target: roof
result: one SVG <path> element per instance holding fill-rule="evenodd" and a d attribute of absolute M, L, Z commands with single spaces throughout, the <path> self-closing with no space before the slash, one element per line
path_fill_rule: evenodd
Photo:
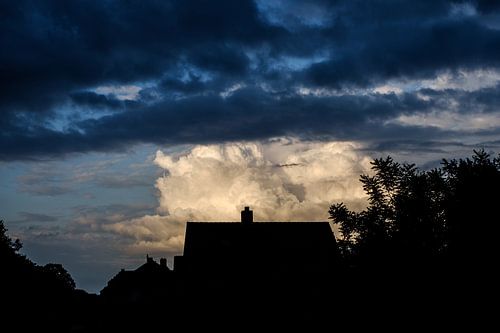
<path fill-rule="evenodd" d="M 255 222 L 247 224 L 236 222 L 187 222 L 184 250 L 184 257 L 192 262 L 204 263 L 214 268 L 221 269 L 213 266 L 219 264 L 223 266 L 247 265 L 251 262 L 255 265 L 271 267 L 281 263 L 288 266 L 293 263 L 296 267 L 324 265 L 331 262 L 337 255 L 337 249 L 335 239 L 329 222 Z"/>
<path fill-rule="evenodd" d="M 165 283 L 169 277 L 171 279 L 172 273 L 166 265 L 159 264 L 150 257 L 148 255 L 146 262 L 135 270 L 125 270 L 123 269 L 111 279 L 108 281 L 107 285 L 99 293 L 105 297 L 109 297 L 117 299 L 135 297 L 134 295 L 139 289 L 144 297 L 148 290 L 153 289 L 157 290 L 168 287 Z"/>
<path fill-rule="evenodd" d="M 153 260 L 148 260 L 148 261 L 139 267 L 133 272 L 135 272 L 143 274 L 153 274 L 159 272 L 169 271 L 169 268 L 165 266 L 166 267 L 163 267 L 155 261 Z"/>

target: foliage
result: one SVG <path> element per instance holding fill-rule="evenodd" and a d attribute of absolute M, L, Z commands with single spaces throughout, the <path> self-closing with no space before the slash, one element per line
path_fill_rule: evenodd
<path fill-rule="evenodd" d="M 500 186 L 500 158 L 492 158 L 484 151 L 474 151 L 472 158 L 453 160 L 443 160 L 442 167 L 428 171 L 420 171 L 413 164 L 397 163 L 390 157 L 383 159 L 376 159 L 372 162 L 373 176 L 362 175 L 360 179 L 367 194 L 369 206 L 362 212 L 352 212 L 342 203 L 333 204 L 329 210 L 330 217 L 337 226 L 342 236 L 339 243 L 343 256 L 349 263 L 360 264 L 400 263 L 433 262 L 439 259 L 452 259 L 469 257 L 480 250 L 488 252 L 492 249 L 485 249 L 486 244 L 492 244 L 494 240 L 487 240 L 497 226 L 494 220 L 493 208 L 498 199 L 497 193 Z"/>
<path fill-rule="evenodd" d="M 56 282 L 60 285 L 66 288 L 73 289 L 75 288 L 75 283 L 71 276 L 64 267 L 60 264 L 48 263 L 40 269 L 52 280 Z"/>
<path fill-rule="evenodd" d="M 15 253 L 19 251 L 22 247 L 22 244 L 18 238 L 14 242 L 7 234 L 7 230 L 4 224 L 3 220 L 0 220 L 0 249 L 2 253 L 8 252 L 11 253 Z"/>
<path fill-rule="evenodd" d="M 37 265 L 18 252 L 22 248 L 22 244 L 19 239 L 13 240 L 7 235 L 7 229 L 2 221 L 0 221 L 0 256 L 6 273 L 1 278 L 9 279 L 9 283 L 25 288 L 25 284 L 29 283 L 34 287 L 38 284 L 44 284 L 37 287 L 50 289 L 54 292 L 65 289 L 75 289 L 75 283 L 70 274 L 59 264 L 48 264 L 44 266 Z"/>

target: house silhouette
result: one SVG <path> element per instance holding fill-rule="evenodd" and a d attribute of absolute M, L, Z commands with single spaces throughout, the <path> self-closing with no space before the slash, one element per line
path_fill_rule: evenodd
<path fill-rule="evenodd" d="M 307 294 L 312 290 L 324 291 L 316 287 L 325 285 L 335 268 L 338 257 L 338 250 L 334 235 L 328 222 L 253 222 L 253 213 L 248 206 L 241 213 L 241 222 L 187 222 L 183 255 L 174 257 L 174 269 L 170 270 L 164 257 L 157 263 L 152 257 L 146 256 L 146 263 L 135 270 L 122 270 L 112 278 L 101 292 L 103 299 L 110 304 L 161 304 L 165 298 L 182 300 L 187 302 L 186 306 L 194 306 L 190 300 L 196 299 L 201 311 L 205 311 L 209 304 L 204 304 L 203 300 L 217 299 L 225 298 L 229 302 L 237 303 L 244 299 L 254 299 L 263 295 L 282 302 L 292 295 L 295 300 L 301 291 Z"/>
<path fill-rule="evenodd" d="M 316 275 L 330 272 L 334 268 L 338 255 L 337 245 L 329 222 L 253 222 L 253 213 L 248 206 L 241 213 L 241 222 L 187 222 L 183 255 L 174 257 L 174 271 L 179 273 L 197 276 L 205 274 L 226 276 L 232 276 L 236 275 L 240 278 L 261 275 L 267 278 L 280 278 L 292 275 Z"/>
<path fill-rule="evenodd" d="M 205 326 L 219 327 L 223 325 L 234 328 L 243 323 L 248 327 L 260 328 L 265 324 L 273 323 L 283 328 L 284 323 L 290 323 L 290 328 L 295 326 L 289 319 L 304 323 L 328 317 L 322 305 L 331 300 L 332 290 L 329 286 L 335 273 L 341 272 L 337 267 L 338 251 L 334 235 L 328 222 L 253 222 L 253 211 L 246 207 L 241 213 L 241 222 L 187 222 L 183 255 L 174 257 L 174 269 L 170 270 L 165 259 L 161 259 L 159 264 L 148 255 L 144 264 L 135 270 L 123 270 L 116 275 L 101 292 L 103 304 L 113 310 L 112 316 L 106 320 L 106 328 L 115 329 L 117 322 L 124 331 L 135 327 L 140 330 L 164 328 L 164 322 L 149 319 L 169 313 L 182 328 L 194 326 L 201 321 Z M 137 322 L 137 327 L 111 318 L 135 317 L 137 313 L 148 320 Z"/>
<path fill-rule="evenodd" d="M 170 283 L 173 278 L 173 272 L 168 268 L 166 258 L 161 258 L 159 263 L 155 261 L 152 257 L 146 254 L 146 262 L 135 270 L 127 270 L 123 269 L 110 280 L 105 287 L 101 290 L 100 295 L 106 300 L 116 303 L 141 303 L 153 301 L 158 294 L 165 295 L 173 287 Z"/>

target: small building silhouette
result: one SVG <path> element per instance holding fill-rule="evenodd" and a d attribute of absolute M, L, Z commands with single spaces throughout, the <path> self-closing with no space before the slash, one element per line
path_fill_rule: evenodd
<path fill-rule="evenodd" d="M 183 256 L 174 257 L 174 271 L 191 275 L 205 274 L 227 276 L 239 275 L 246 277 L 257 275 L 264 275 L 269 278 L 296 275 L 315 275 L 330 272 L 334 267 L 338 254 L 335 238 L 331 228 L 329 222 L 253 222 L 253 213 L 248 206 L 241 213 L 241 222 L 187 222 Z"/>
<path fill-rule="evenodd" d="M 118 302 L 122 303 L 133 302 L 143 302 L 153 299 L 160 294 L 165 294 L 170 286 L 167 281 L 172 280 L 173 272 L 168 268 L 166 258 L 161 258 L 159 263 L 155 261 L 152 257 L 146 254 L 146 262 L 135 270 L 127 270 L 123 269 L 108 282 L 106 287 L 101 290 L 100 294 L 105 299 L 112 302 Z"/>

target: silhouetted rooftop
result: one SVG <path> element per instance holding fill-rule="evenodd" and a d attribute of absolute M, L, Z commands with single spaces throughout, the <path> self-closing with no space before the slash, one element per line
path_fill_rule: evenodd
<path fill-rule="evenodd" d="M 155 261 L 152 257 L 146 256 L 146 262 L 135 270 L 125 270 L 123 269 L 111 279 L 108 281 L 107 285 L 102 289 L 100 294 L 109 298 L 125 298 L 132 297 L 131 295 L 139 289 L 143 295 L 148 288 L 160 289 L 165 287 L 166 280 L 172 273 L 168 266 L 165 258 L 161 258 L 159 263 Z"/>
<path fill-rule="evenodd" d="M 328 222 L 253 222 L 249 223 L 231 222 L 187 222 L 183 262 L 188 265 L 219 270 L 227 268 L 257 267 L 268 270 L 273 270 L 282 265 L 281 269 L 289 270 L 294 269 L 315 270 L 324 268 L 331 265 L 337 254 L 337 249 L 334 235 Z"/>
<path fill-rule="evenodd" d="M 275 251 L 298 251 L 312 255 L 332 245 L 335 241 L 329 222 L 255 222 L 251 224 L 246 224 L 238 222 L 187 222 L 184 250 L 184 256 L 200 255 L 207 256 L 220 255 L 226 251 L 233 251 L 237 248 L 260 252 Z"/>

